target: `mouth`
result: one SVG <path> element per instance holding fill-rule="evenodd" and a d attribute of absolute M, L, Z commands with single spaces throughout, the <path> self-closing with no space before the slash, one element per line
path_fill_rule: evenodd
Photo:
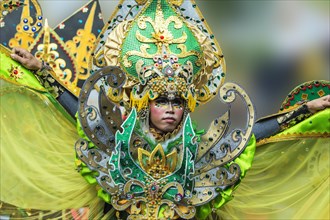
<path fill-rule="evenodd" d="M 164 121 L 168 123 L 172 123 L 176 121 L 176 119 L 172 117 L 165 117 L 167 118 L 163 118 L 163 122 Z"/>

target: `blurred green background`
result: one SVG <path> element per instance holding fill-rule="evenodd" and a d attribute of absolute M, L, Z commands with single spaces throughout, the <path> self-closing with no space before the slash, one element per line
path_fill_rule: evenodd
<path fill-rule="evenodd" d="M 234 82 L 242 86 L 250 96 L 254 103 L 257 110 L 257 117 L 259 118 L 278 111 L 282 102 L 290 91 L 295 87 L 304 82 L 318 79 L 329 80 L 329 5 L 329 1 L 279 1 L 232 1 L 198 0 L 196 2 L 213 32 L 223 51 L 227 66 L 227 74 L 226 81 Z M 43 10 L 44 17 L 48 18 L 49 26 L 54 27 L 89 1 L 85 0 L 64 1 L 52 0 L 39 0 Z M 211 121 L 225 111 L 226 106 L 215 99 L 208 104 L 197 109 L 193 116 L 198 123 L 200 128 L 206 128 Z M 244 125 L 245 109 L 241 102 L 232 105 L 232 117 L 235 125 Z M 100 0 L 104 21 L 107 21 L 119 1 Z"/>

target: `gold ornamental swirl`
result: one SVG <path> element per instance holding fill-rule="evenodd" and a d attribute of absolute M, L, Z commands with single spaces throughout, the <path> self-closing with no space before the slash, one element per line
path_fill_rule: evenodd
<path fill-rule="evenodd" d="M 162 198 L 165 193 L 170 189 L 176 188 L 179 194 L 184 195 L 184 190 L 182 186 L 178 183 L 173 182 L 167 183 L 165 179 L 156 181 L 149 178 L 146 178 L 145 184 L 137 180 L 129 180 L 124 186 L 123 194 L 113 195 L 111 198 L 111 203 L 115 209 L 120 211 L 129 210 L 130 216 L 126 219 L 139 219 L 143 220 L 166 219 L 176 219 L 179 217 L 186 219 L 190 219 L 194 216 L 196 211 L 194 206 L 182 206 L 175 203 L 167 199 Z M 138 187 L 142 189 L 145 194 L 144 196 L 139 195 L 141 192 L 135 194 L 131 192 L 131 187 Z M 164 213 L 163 211 L 164 218 L 159 218 L 159 212 L 161 208 L 164 208 Z"/>

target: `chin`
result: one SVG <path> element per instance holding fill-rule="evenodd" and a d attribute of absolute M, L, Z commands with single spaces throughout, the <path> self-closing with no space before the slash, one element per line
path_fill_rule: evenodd
<path fill-rule="evenodd" d="M 172 132 L 175 130 L 176 126 L 169 126 L 163 129 L 162 130 L 167 133 Z"/>

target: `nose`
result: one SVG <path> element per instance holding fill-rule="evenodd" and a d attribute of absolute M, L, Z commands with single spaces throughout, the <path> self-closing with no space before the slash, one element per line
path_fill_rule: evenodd
<path fill-rule="evenodd" d="M 167 111 L 165 112 L 174 113 L 174 108 L 172 102 L 169 102 L 167 106 L 167 110 L 166 108 Z"/>

